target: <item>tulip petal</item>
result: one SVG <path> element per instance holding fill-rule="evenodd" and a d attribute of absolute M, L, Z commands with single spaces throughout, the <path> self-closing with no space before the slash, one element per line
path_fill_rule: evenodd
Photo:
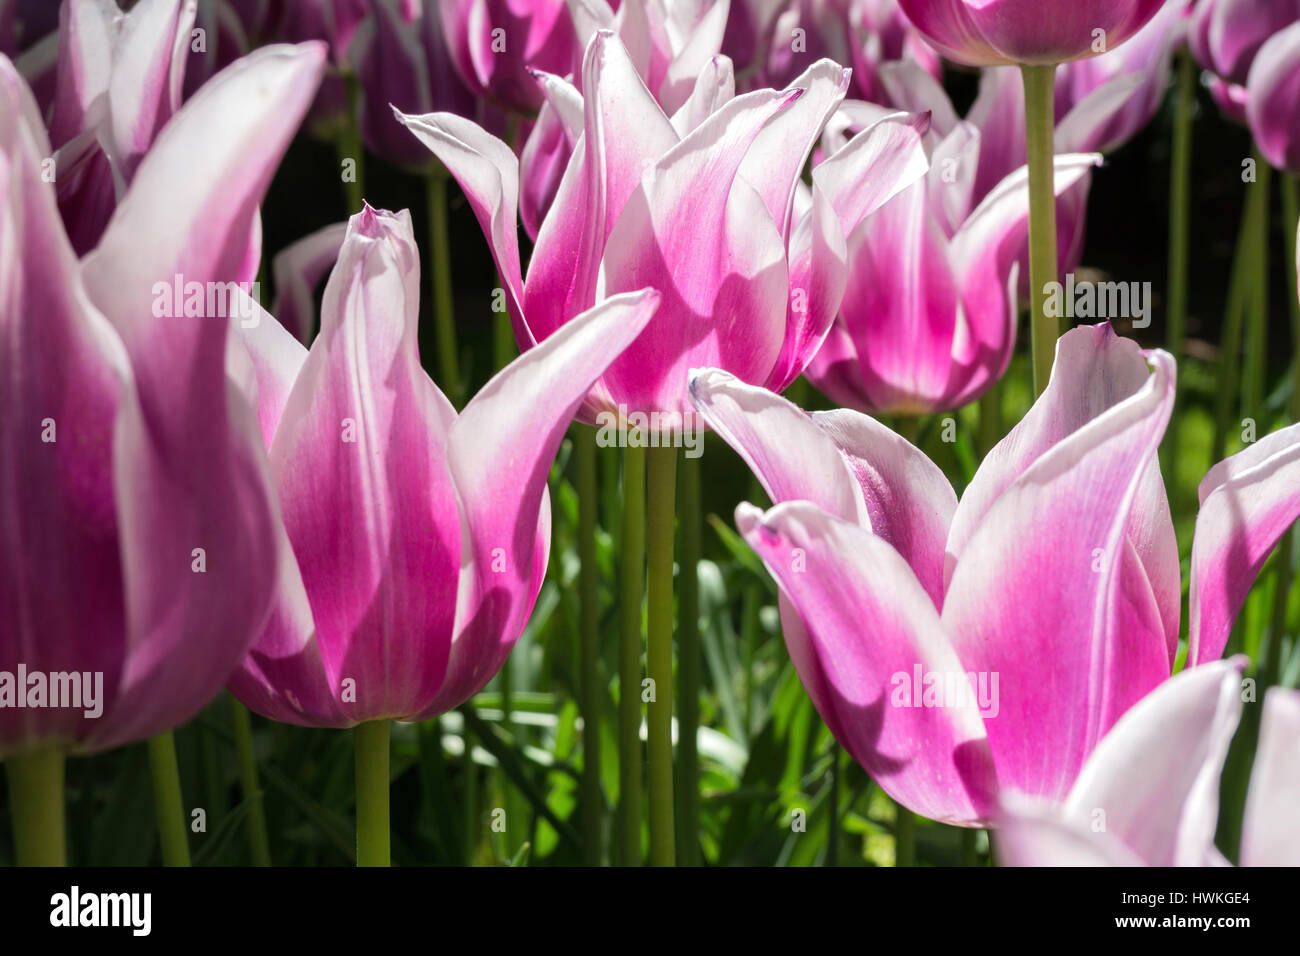
<path fill-rule="evenodd" d="M 1276 687 L 1268 690 L 1265 698 L 1260 736 L 1251 777 L 1244 820 L 1240 860 L 1243 866 L 1300 866 L 1300 817 L 1296 812 L 1295 797 L 1300 791 L 1300 749 L 1296 746 L 1300 737 L 1300 692 Z"/>
<path fill-rule="evenodd" d="M 862 496 L 833 440 L 803 411 L 785 399 L 765 389 L 747 384 L 718 369 L 692 370 L 689 388 L 692 401 L 712 429 L 742 457 L 774 503 L 795 500 L 808 500 L 834 516 L 870 529 L 871 525 Z"/>
<path fill-rule="evenodd" d="M 771 572 L 804 626 L 786 629 L 792 658 L 823 719 L 844 746 L 886 792 L 912 810 L 937 821 L 970 825 L 984 820 L 992 809 L 996 780 L 980 714 L 964 667 L 945 637 L 933 605 L 898 552 L 876 535 L 825 513 L 809 502 L 782 503 L 765 514 L 750 505 L 739 506 L 736 515 L 737 527 Z M 925 674 L 956 688 L 955 698 L 922 703 Z"/>
<path fill-rule="evenodd" d="M 1222 654 L 1235 619 L 1270 552 L 1300 515 L 1300 425 L 1293 425 L 1269 435 L 1210 469 L 1199 488 L 1200 503 L 1192 549 L 1188 665 L 1215 660 Z"/>
<path fill-rule="evenodd" d="M 1066 816 L 1081 827 L 1103 820 L 1106 832 L 1118 839 L 1150 866 L 1203 866 L 1212 850 L 1218 819 L 1219 776 L 1241 713 L 1241 675 L 1247 660 L 1240 657 L 1180 673 L 1135 704 L 1100 742 L 1085 764 L 1063 808 Z"/>
<path fill-rule="evenodd" d="M 1000 483 L 1011 460 L 1028 463 L 996 499 L 972 483 L 956 512 L 949 540 L 949 558 L 959 554 L 943 606 L 943 624 L 968 669 L 1001 674 L 1002 712 L 985 722 L 1001 781 L 1032 795 L 1062 800 L 1090 751 L 1120 715 L 1169 675 L 1170 665 L 1160 611 L 1127 531 L 1173 404 L 1174 369 L 1171 357 L 1156 351 L 1148 356 L 1155 370 L 1141 385 L 1129 378 L 1093 377 L 1092 389 L 1042 397 L 1020 428 L 1003 442 L 1007 449 L 984 482 Z M 1062 338 L 1054 383 L 1067 381 L 1079 351 L 1095 362 L 1106 362 L 1108 350 L 1094 345 L 1098 332 L 1084 328 Z M 1041 428 L 1050 432 L 1078 414 L 1086 416 L 1098 407 L 1105 410 L 1074 432 L 1069 431 L 1039 457 L 1018 457 Z M 992 506 L 958 553 L 952 542 L 965 540 L 970 508 L 988 501 Z M 1027 736 L 1022 728 L 1033 725 L 1037 732 Z"/>
<path fill-rule="evenodd" d="M 538 594 L 545 571 L 550 538 L 549 501 L 546 485 L 551 463 L 575 411 L 606 366 L 638 336 L 659 304 L 659 295 L 650 289 L 612 298 L 581 315 L 501 371 L 471 400 L 452 428 L 449 440 L 451 467 L 469 531 L 462 567 L 455 639 L 444 685 L 416 719 L 423 719 L 460 705 L 493 677 L 517 641 Z"/>
<path fill-rule="evenodd" d="M 1003 815 L 998 823 L 996 840 L 992 844 L 997 865 L 1007 867 L 1135 867 L 1143 865 L 1143 860 L 1107 832 L 1083 827 L 1065 819 L 1059 805 L 1050 801 L 1019 797 L 1012 792 L 1003 795 Z"/>
<path fill-rule="evenodd" d="M 1300 20 L 1274 35 L 1260 48 L 1249 73 L 1246 110 L 1252 133 L 1261 152 L 1275 167 L 1294 173 L 1300 172 L 1300 126 L 1294 106 L 1300 96 Z"/>
<path fill-rule="evenodd" d="M 91 305 L 80 279 L 76 258 L 60 223 L 53 186 L 41 176 L 48 148 L 43 129 L 28 123 L 35 103 L 10 61 L 0 55 L 0 669 L 13 675 L 20 664 L 39 672 L 99 672 L 104 675 L 100 703 L 108 710 L 116 697 L 125 648 L 126 614 L 122 592 L 122 565 L 112 477 L 113 433 L 121 405 L 130 401 L 131 375 L 128 358 L 108 321 Z M 42 745 L 67 746 L 88 733 L 97 721 L 72 708 L 0 708 L 0 755 Z"/>

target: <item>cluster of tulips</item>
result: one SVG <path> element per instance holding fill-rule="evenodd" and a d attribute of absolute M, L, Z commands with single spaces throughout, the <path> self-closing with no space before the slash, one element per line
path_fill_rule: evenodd
<path fill-rule="evenodd" d="M 1283 636 L 1297 569 L 1289 529 L 1300 515 L 1300 424 L 1280 427 L 1221 460 L 1204 477 L 1187 571 L 1181 564 L 1160 458 L 1186 340 L 1190 107 L 1199 70 L 1226 115 L 1248 127 L 1258 147 L 1233 284 L 1247 371 L 1224 387 L 1262 390 L 1270 174 L 1287 190 L 1292 238 L 1300 222 L 1300 2 L 1251 0 L 0 0 L 0 737 L 18 863 L 66 860 L 65 757 L 148 741 L 164 862 L 186 860 L 187 824 L 172 733 L 227 688 L 235 705 L 236 744 L 255 793 L 249 716 L 354 733 L 358 863 L 388 864 L 390 731 L 464 706 L 498 674 L 528 623 L 548 572 L 554 459 L 570 436 L 578 467 L 583 740 L 598 741 L 601 721 L 617 722 L 621 861 L 697 859 L 700 464 L 679 454 L 680 436 L 706 427 L 745 461 L 770 501 L 770 509 L 735 500 L 734 527 L 779 587 L 779 625 L 804 690 L 838 742 L 906 815 L 989 830 L 1005 864 L 1208 864 L 1220 861 L 1218 776 L 1244 708 L 1261 707 L 1239 862 L 1300 864 L 1300 692 L 1284 688 Z M 1099 315 L 1062 333 L 1050 288 L 1081 266 L 1089 195 L 1103 158 L 1136 137 L 1175 91 L 1174 211 L 1167 349 L 1144 349 Z M 337 144 L 351 219 L 307 235 L 275 257 L 269 310 L 256 300 L 263 267 L 261 204 L 298 127 Z M 480 226 L 498 275 L 496 373 L 472 397 L 462 373 L 446 210 L 461 194 Z M 614 415 L 621 446 L 617 714 L 602 714 L 594 546 L 596 425 Z M 977 406 L 983 459 L 961 496 L 917 442 L 916 418 Z M 429 194 L 429 247 L 417 247 L 411 215 L 365 202 L 367 154 L 423 176 Z M 1235 620 L 1273 551 L 1279 620 L 1254 660 L 1229 650 Z M 1000 420 L 997 387 L 1012 365 L 1022 310 L 1028 309 L 1033 405 L 1008 431 Z M 583 747 L 583 837 L 589 863 L 605 860 L 599 746 Z M 944 90 L 945 70 L 979 70 L 978 95 L 963 117 Z M 431 273 L 435 335 L 420 330 L 421 264 Z M 805 413 L 808 382 L 842 409 Z M 1291 375 L 1290 421 L 1300 422 L 1300 349 Z M 632 441 L 634 419 L 655 421 L 661 441 Z M 99 699 L 59 694 L 84 676 Z"/>

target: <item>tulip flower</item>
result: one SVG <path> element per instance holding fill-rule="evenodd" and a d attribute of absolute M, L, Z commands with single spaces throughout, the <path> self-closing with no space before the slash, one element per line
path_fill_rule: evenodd
<path fill-rule="evenodd" d="M 1033 303 L 1031 318 L 1031 352 L 1035 394 L 1042 394 L 1051 371 L 1058 320 L 1048 312 L 1049 286 L 1059 278 L 1055 210 L 1052 192 L 1052 140 L 1055 127 L 1055 76 L 1057 65 L 1109 52 L 1136 34 L 1165 5 L 1163 0 L 961 0 L 899 0 L 903 10 L 921 32 L 948 58 L 973 66 L 1011 65 L 1021 68 L 1025 94 L 1025 125 L 1030 187 L 1030 281 Z"/>
<path fill-rule="evenodd" d="M 1300 2 L 1296 0 L 1199 0 L 1193 13 L 1189 34 L 1189 46 L 1198 63 L 1212 74 L 1211 92 L 1225 115 L 1243 124 L 1247 123 L 1246 106 L 1247 94 L 1246 87 L 1254 61 L 1260 50 L 1269 39 L 1300 18 Z"/>
<path fill-rule="evenodd" d="M 1271 37 L 1260 47 L 1249 73 L 1246 88 L 1246 113 L 1252 133 L 1261 153 L 1273 166 L 1293 174 L 1300 174 L 1300 122 L 1297 118 L 1296 104 L 1300 99 L 1300 16 L 1296 21 Z"/>
<path fill-rule="evenodd" d="M 160 307 L 159 292 L 179 277 L 200 287 L 250 281 L 257 264 L 257 204 L 320 79 L 325 50 L 310 46 L 265 48 L 223 72 L 164 125 L 92 252 L 79 263 L 59 218 L 53 185 L 41 174 L 52 149 L 29 93 L 9 61 L 0 56 L 0 236 L 0 445 L 0 537 L 7 543 L 0 553 L 0 673 L 29 675 L 27 687 L 0 682 L 0 742 L 15 799 L 19 859 L 55 862 L 62 856 L 61 752 L 90 753 L 162 733 L 192 717 L 218 691 L 265 624 L 276 580 L 274 524 L 279 520 L 252 407 L 224 372 L 227 316 L 200 317 Z M 21 707 L 52 674 L 84 683 L 83 706 Z M 38 811 L 48 831 L 23 814 Z"/>
<path fill-rule="evenodd" d="M 944 55 L 953 61 L 971 66 L 1020 65 L 1055 65 L 1110 52 L 1136 34 L 1165 4 L 1163 0 L 981 0 L 897 0 L 915 27 Z"/>
<path fill-rule="evenodd" d="M 477 96 L 488 98 L 504 109 L 525 114 L 535 113 L 541 106 L 543 96 L 528 71 L 535 69 L 567 76 L 581 52 L 565 0 L 440 0 L 438 5 L 453 63 L 465 84 Z"/>
<path fill-rule="evenodd" d="M 83 254 L 95 246 L 124 186 L 128 184 L 157 133 L 180 105 L 182 81 L 196 6 L 177 0 L 146 0 L 124 15 L 112 0 L 75 0 L 64 5 L 60 25 L 57 84 L 49 132 L 56 149 L 56 180 L 60 206 L 75 252 Z"/>
<path fill-rule="evenodd" d="M 837 738 L 892 798 L 918 813 L 957 825 L 981 825 L 995 818 L 1002 788 L 1057 801 L 1065 798 L 1093 749 L 1124 712 L 1169 677 L 1178 647 L 1180 588 L 1178 553 L 1156 454 L 1173 402 L 1174 364 L 1164 351 L 1145 352 L 1104 325 L 1078 328 L 1061 337 L 1051 384 L 1028 414 L 987 457 L 959 502 L 941 471 L 915 447 L 866 416 L 844 410 L 806 415 L 783 399 L 712 369 L 693 373 L 691 393 L 709 424 L 743 456 L 776 505 L 766 513 L 746 503 L 737 508 L 737 526 L 777 580 L 786 644 L 808 694 Z M 1295 471 L 1297 434 L 1280 433 L 1245 459 L 1228 461 L 1206 479 L 1223 497 L 1207 494 L 1198 526 L 1193 575 L 1200 609 L 1191 619 L 1192 664 L 1213 660 L 1225 642 L 1224 614 L 1235 613 L 1265 555 L 1300 508 Z"/>
<path fill-rule="evenodd" d="M 808 370 L 809 380 L 837 403 L 863 411 L 913 415 L 958 408 L 978 398 L 1006 371 L 1014 346 L 1018 314 L 1019 257 L 1027 237 L 1028 203 L 1027 174 L 1023 168 L 1007 177 L 972 213 L 970 205 L 982 142 L 978 129 L 961 123 L 934 147 L 929 176 L 900 193 L 846 236 L 850 279 L 834 326 Z M 1059 156 L 1056 189 L 1062 195 L 1087 177 L 1100 156 Z"/>
<path fill-rule="evenodd" d="M 1092 753 L 1067 797 L 1059 805 L 1008 794 L 995 851 L 1003 866 L 1215 866 L 1227 863 L 1214 844 L 1219 804 L 1219 776 L 1242 710 L 1244 657 L 1239 657 L 1184 671 L 1152 692 L 1121 718 Z M 1274 687 L 1265 696 L 1261 731 L 1250 782 L 1239 859 L 1244 866 L 1300 866 L 1300 827 L 1294 800 L 1300 788 L 1300 692 Z"/>
<path fill-rule="evenodd" d="M 291 335 L 305 345 L 310 344 L 315 327 L 314 290 L 333 268 L 346 234 L 347 223 L 335 223 L 318 230 L 287 247 L 275 256 L 271 265 L 277 295 L 270 311 Z"/>
<path fill-rule="evenodd" d="M 794 201 L 799 178 L 820 129 L 842 98 L 849 79 L 845 69 L 827 61 L 811 67 L 795 89 L 735 95 L 730 61 L 716 57 L 700 75 L 690 98 L 670 118 L 655 100 L 621 41 L 602 29 L 586 48 L 581 92 L 556 76 L 540 78 L 558 112 L 583 116 L 582 148 L 574 150 L 554 202 L 540 228 L 525 282 L 521 272 L 517 231 L 518 163 L 508 147 L 470 122 L 449 114 L 399 118 L 442 160 L 463 188 L 492 247 L 518 341 L 525 351 L 557 333 L 578 314 L 606 296 L 649 285 L 663 293 L 662 305 L 642 335 L 611 365 L 589 394 L 580 418 L 591 424 L 604 412 L 623 430 L 635 416 L 656 416 L 656 444 L 648 449 L 650 677 L 659 689 L 650 729 L 652 859 L 672 861 L 670 713 L 671 623 L 665 635 L 663 614 L 671 614 L 672 533 L 675 439 L 696 420 L 684 388 L 689 367 L 707 362 L 727 368 L 742 378 L 783 389 L 801 373 L 827 332 L 847 280 L 843 243 L 832 200 L 843 194 L 842 210 L 861 220 L 924 173 L 926 165 L 919 130 L 911 119 L 893 117 L 862 133 L 846 151 L 860 161 L 838 165 L 821 176 L 809 210 L 795 220 Z"/>
<path fill-rule="evenodd" d="M 779 8 L 766 33 L 766 60 L 760 75 L 760 84 L 780 88 L 793 82 L 803 70 L 823 56 L 853 67 L 852 92 L 860 99 L 891 106 L 886 88 L 879 82 L 878 71 L 883 63 L 908 61 L 939 80 L 942 66 L 938 56 L 901 12 L 897 0 L 799 0 Z"/>
<path fill-rule="evenodd" d="M 229 685 L 250 709 L 273 719 L 307 726 L 357 729 L 358 797 L 380 791 L 376 805 L 358 806 L 359 863 L 387 863 L 387 722 L 427 720 L 464 702 L 493 678 L 523 630 L 543 581 L 551 536 L 546 477 L 567 425 L 595 378 L 642 330 L 659 300 L 650 290 L 611 298 L 500 372 L 459 414 L 421 369 L 417 345 L 419 262 L 408 213 L 382 213 L 367 206 L 353 218 L 325 292 L 321 332 L 308 350 L 268 316 L 243 335 L 259 398 L 259 418 L 283 515 L 282 584 L 269 623 Z"/>

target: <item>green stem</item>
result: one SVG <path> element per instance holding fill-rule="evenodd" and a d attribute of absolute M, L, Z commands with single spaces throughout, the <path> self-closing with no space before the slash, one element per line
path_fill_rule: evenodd
<path fill-rule="evenodd" d="M 152 778 L 155 813 L 160 839 L 163 863 L 167 866 L 190 866 L 190 861 L 185 812 L 183 804 L 176 751 L 172 732 L 168 731 L 148 739 L 147 745 Z"/>
<path fill-rule="evenodd" d="M 678 791 L 680 796 L 679 839 L 682 866 L 699 866 L 699 764 L 697 735 L 700 721 L 700 695 L 702 663 L 699 629 L 699 592 L 698 569 L 702 546 L 701 459 L 683 454 L 679 474 L 681 502 L 680 545 L 681 555 L 680 592 L 678 600 L 678 660 L 680 689 L 678 705 L 678 759 L 682 781 Z"/>
<path fill-rule="evenodd" d="M 1242 384 L 1242 418 L 1262 419 L 1266 389 L 1269 307 L 1269 294 L 1268 281 L 1270 217 L 1269 208 L 1272 169 L 1256 149 L 1258 178 L 1253 187 L 1260 207 L 1253 224 L 1253 252 L 1250 262 L 1251 269 L 1249 282 L 1252 290 L 1246 335 L 1247 345 Z"/>
<path fill-rule="evenodd" d="M 341 176 L 344 162 L 350 160 L 354 163 L 354 175 L 351 180 L 343 179 L 343 189 L 349 217 L 362 209 L 364 198 L 364 151 L 358 122 L 361 90 L 357 77 L 349 71 L 345 76 L 346 113 L 338 138 L 337 145 Z"/>
<path fill-rule="evenodd" d="M 271 859 L 263 796 L 259 780 L 252 731 L 251 715 L 246 707 L 232 695 L 229 700 L 240 772 L 241 786 L 245 799 L 250 807 L 246 818 L 248 839 L 251 857 L 254 866 L 271 866 Z"/>
<path fill-rule="evenodd" d="M 1176 361 L 1181 362 L 1185 348 L 1190 238 L 1191 175 L 1196 72 L 1190 53 L 1184 50 L 1179 53 L 1176 109 L 1171 148 L 1171 175 L 1169 232 L 1167 348 Z M 1169 428 L 1164 446 L 1167 467 L 1177 460 L 1178 429 L 1176 424 Z"/>
<path fill-rule="evenodd" d="M 1300 180 L 1295 176 L 1288 174 L 1282 176 L 1283 212 L 1283 229 L 1286 243 L 1287 295 L 1291 317 L 1294 355 L 1292 365 L 1292 388 L 1290 408 L 1290 416 L 1293 423 L 1300 422 L 1300 297 L 1298 293 L 1297 260 L 1297 224 L 1300 220 Z"/>
<path fill-rule="evenodd" d="M 357 865 L 369 867 L 391 866 L 389 813 L 390 755 L 390 720 L 382 719 L 359 724 L 353 730 L 355 754 Z"/>
<path fill-rule="evenodd" d="M 596 561 L 596 528 L 598 504 L 597 455 L 596 431 L 589 427 L 577 424 L 574 435 L 579 511 L 580 596 L 581 614 L 581 691 L 580 700 L 583 724 L 582 825 L 585 858 L 588 865 L 597 866 L 602 862 L 602 826 L 603 804 L 600 769 L 600 741 L 601 699 L 598 590 L 599 573 Z"/>
<path fill-rule="evenodd" d="M 830 788 L 828 800 L 828 838 L 825 865 L 829 867 L 838 866 L 838 850 L 840 838 L 840 820 L 839 797 L 841 770 L 841 749 L 837 741 L 832 739 L 831 745 Z"/>
<path fill-rule="evenodd" d="M 1035 396 L 1043 394 L 1049 380 L 1054 360 L 1056 341 L 1060 332 L 1058 320 L 1047 314 L 1048 284 L 1058 280 L 1056 213 L 1054 178 L 1054 89 L 1055 65 L 1043 66 L 1021 66 L 1025 96 L 1030 205 L 1031 336 L 1033 363 L 1033 379 Z"/>
<path fill-rule="evenodd" d="M 1217 403 L 1213 458 L 1218 461 L 1226 457 L 1227 439 L 1240 377 L 1240 361 L 1242 333 L 1246 308 L 1250 295 L 1249 281 L 1255 233 L 1255 222 L 1261 212 L 1261 205 L 1257 198 L 1261 193 L 1251 188 L 1247 193 L 1235 249 L 1222 333 L 1222 361 Z"/>
<path fill-rule="evenodd" d="M 648 448 L 647 511 L 648 620 L 647 627 L 647 675 L 652 682 L 653 696 L 648 706 L 647 741 L 650 808 L 650 844 L 652 865 L 671 866 L 675 864 L 675 847 L 672 731 L 673 701 L 672 643 L 673 639 L 673 555 L 677 448 L 669 447 Z"/>
<path fill-rule="evenodd" d="M 916 821 L 915 815 L 900 804 L 896 804 L 896 843 L 895 866 L 900 867 L 914 867 L 916 863 L 916 837 L 915 833 Z"/>
<path fill-rule="evenodd" d="M 62 751 L 55 749 L 39 749 L 9 755 L 4 761 L 9 790 L 9 798 L 17 865 L 22 866 L 65 866 L 67 857 L 64 788 L 65 757 Z"/>
<path fill-rule="evenodd" d="M 426 176 L 426 189 L 430 227 L 430 259 L 438 374 L 443 391 L 457 408 L 461 406 L 463 397 L 454 320 L 454 306 L 448 225 L 448 173 L 441 165 L 435 165 Z"/>
<path fill-rule="evenodd" d="M 646 517 L 646 449 L 629 446 L 624 451 L 622 539 L 620 577 L 620 635 L 619 720 L 621 862 L 626 866 L 639 866 L 642 860 L 641 823 L 642 767 L 643 756 L 640 733 L 642 718 L 640 695 L 642 668 L 642 612 L 645 577 Z"/>
<path fill-rule="evenodd" d="M 977 844 L 979 830 L 970 828 L 961 828 L 960 836 L 961 858 L 961 866 L 966 867 L 972 867 L 978 865 Z"/>
<path fill-rule="evenodd" d="M 473 758 L 474 739 L 472 729 L 467 721 L 462 728 L 464 771 L 465 814 L 466 828 L 464 843 L 466 852 L 465 865 L 472 866 L 476 864 L 479 838 L 479 785 L 477 768 Z"/>

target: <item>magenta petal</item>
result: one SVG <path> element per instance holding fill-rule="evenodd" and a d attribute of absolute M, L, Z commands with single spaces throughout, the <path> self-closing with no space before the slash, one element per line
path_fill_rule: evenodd
<path fill-rule="evenodd" d="M 549 500 L 546 484 L 553 458 L 568 426 L 590 388 L 609 363 L 641 332 L 659 304 L 659 295 L 650 289 L 612 298 L 581 315 L 498 373 L 469 403 L 455 423 L 450 434 L 450 462 L 469 534 L 462 570 L 455 639 L 444 685 L 421 713 L 420 720 L 454 708 L 482 688 L 497 671 L 517 641 L 538 594 L 546 567 L 550 537 Z"/>
<path fill-rule="evenodd" d="M 126 650 L 123 575 L 113 482 L 113 434 L 122 403 L 130 400 L 131 376 L 127 356 L 109 323 L 89 302 L 80 279 L 77 262 L 60 223 L 53 187 L 42 179 L 42 163 L 48 154 L 43 130 L 27 122 L 35 103 L 10 62 L 0 55 L 0 542 L 0 669 L 13 674 L 20 663 L 38 672 L 102 671 L 101 705 L 112 708 Z M 16 709 L 0 707 L 0 755 L 40 745 L 70 745 L 94 730 L 97 721 L 67 708 Z"/>
<path fill-rule="evenodd" d="M 1247 115 L 1255 141 L 1263 155 L 1276 167 L 1293 173 L 1300 172 L 1300 126 L 1295 105 L 1300 98 L 1300 20 L 1274 35 L 1261 47 L 1250 71 L 1247 87 Z"/>
<path fill-rule="evenodd" d="M 942 675 L 941 681 L 968 688 L 966 670 L 944 635 L 935 608 L 906 564 L 890 545 L 861 527 L 838 520 L 807 502 L 787 502 L 764 514 L 748 504 L 737 508 L 736 525 L 776 579 L 795 614 L 782 616 L 792 660 L 821 715 L 838 739 L 886 792 L 910 809 L 937 821 L 969 825 L 985 819 L 991 810 L 997 784 L 978 706 L 922 706 L 925 675 Z"/>
<path fill-rule="evenodd" d="M 692 370 L 689 387 L 692 401 L 710 427 L 743 458 L 774 503 L 796 500 L 808 500 L 834 516 L 870 529 L 870 520 L 860 492 L 833 440 L 803 411 L 785 399 L 765 389 L 749 385 L 718 369 Z"/>
<path fill-rule="evenodd" d="M 350 724 L 372 719 L 409 717 L 437 692 L 445 675 L 454 624 L 461 549 L 461 519 L 448 462 L 447 439 L 455 412 L 421 368 L 416 343 L 419 294 L 419 256 L 407 214 L 376 213 L 368 207 L 354 217 L 325 294 L 321 330 L 293 386 L 272 442 L 271 461 L 289 538 L 306 586 L 325 674 Z M 354 681 L 355 703 L 345 698 L 347 680 Z M 292 683 L 284 689 L 306 696 Z"/>
<path fill-rule="evenodd" d="M 1190 593 L 1189 666 L 1214 660 L 1222 654 L 1234 621 L 1254 581 L 1271 551 L 1300 513 L 1300 425 L 1294 425 L 1264 437 L 1241 452 L 1212 467 L 1199 488 L 1200 504 L 1193 543 Z"/>
<path fill-rule="evenodd" d="M 1243 866 L 1300 866 L 1300 816 L 1296 811 L 1296 796 L 1300 791 L 1300 749 L 1296 746 L 1300 737 L 1300 692 L 1276 687 L 1268 690 L 1265 697 L 1261 731 L 1251 776 L 1243 827 L 1240 861 Z"/>
<path fill-rule="evenodd" d="M 1001 673 L 1002 703 L 999 715 L 985 720 L 1001 782 L 1031 795 L 1062 799 L 1088 754 L 1119 716 L 1169 674 L 1170 663 L 1160 609 L 1127 531 L 1173 404 L 1174 369 L 1171 357 L 1157 351 L 1148 357 L 1155 369 L 1140 386 L 1123 379 L 1123 390 L 1112 396 L 1105 387 L 1121 383 L 1098 377 L 1092 389 L 1041 397 L 1027 420 L 1001 444 L 1006 448 L 984 482 L 1001 482 L 1013 461 L 1027 465 L 995 499 L 973 483 L 957 510 L 948 547 L 956 562 L 943 607 L 943 623 L 966 667 L 977 672 Z M 1068 431 L 1037 456 L 1020 458 L 1030 437 L 1062 426 L 1078 402 L 1087 416 L 1090 402 L 1101 413 L 1077 430 Z M 1053 385 L 1067 380 L 1079 341 L 1101 362 L 1107 353 L 1093 345 L 1094 331 L 1082 328 L 1061 339 Z M 968 539 L 969 508 L 986 500 L 991 505 Z"/>
<path fill-rule="evenodd" d="M 1241 673 L 1247 661 L 1241 657 L 1180 673 L 1135 704 L 1112 728 L 1087 761 L 1064 807 L 1066 817 L 1083 826 L 1101 819 L 1107 833 L 1119 839 L 1149 866 L 1204 866 L 1212 856 L 1219 806 L 1219 776 L 1242 709 Z"/>
<path fill-rule="evenodd" d="M 836 443 L 860 489 L 873 532 L 894 547 L 911 568 L 937 608 L 943 607 L 945 547 L 951 522 L 959 501 L 946 476 L 920 449 L 870 417 L 850 410 L 813 413 L 813 421 Z"/>
<path fill-rule="evenodd" d="M 517 231 L 519 176 L 518 159 L 507 145 L 469 120 L 450 113 L 434 113 L 423 116 L 409 116 L 394 109 L 395 116 L 445 164 L 462 188 L 491 247 L 498 271 L 504 282 L 517 338 L 522 345 L 531 342 L 532 336 L 524 322 L 521 306 L 522 280 Z"/>

